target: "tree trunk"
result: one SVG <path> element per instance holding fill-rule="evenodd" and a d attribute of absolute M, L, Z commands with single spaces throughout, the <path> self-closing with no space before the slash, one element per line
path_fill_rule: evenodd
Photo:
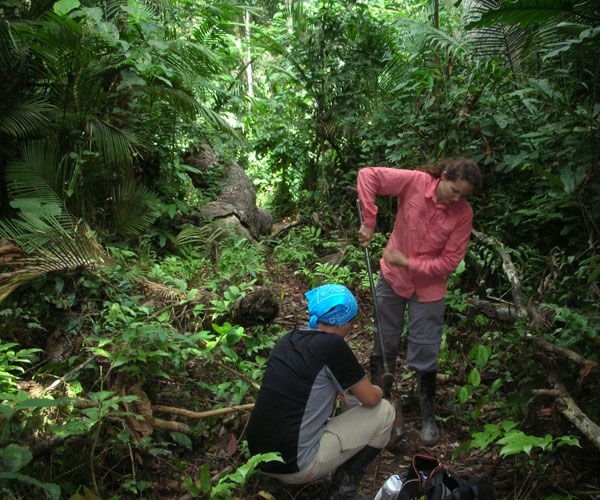
<path fill-rule="evenodd" d="M 251 48 L 251 43 L 250 36 L 251 32 L 250 23 L 251 19 L 249 10 L 244 10 L 244 30 L 246 47 L 245 48 L 245 52 L 246 54 L 243 60 L 243 62 L 246 68 L 247 92 L 248 98 L 251 99 L 253 98 L 253 79 Z"/>

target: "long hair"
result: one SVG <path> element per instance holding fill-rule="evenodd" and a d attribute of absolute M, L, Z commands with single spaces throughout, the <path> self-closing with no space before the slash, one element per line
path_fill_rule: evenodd
<path fill-rule="evenodd" d="M 456 157 L 440 161 L 436 164 L 424 164 L 417 167 L 417 170 L 425 172 L 435 178 L 440 178 L 443 172 L 446 172 L 448 180 L 453 181 L 460 179 L 467 181 L 472 185 L 474 190 L 480 189 L 481 181 L 481 177 L 480 170 L 476 162 L 471 159 L 462 157 Z"/>

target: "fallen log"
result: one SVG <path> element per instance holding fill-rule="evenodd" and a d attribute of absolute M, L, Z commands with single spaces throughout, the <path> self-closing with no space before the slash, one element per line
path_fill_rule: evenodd
<path fill-rule="evenodd" d="M 597 363 L 584 357 L 573 350 L 567 348 L 556 346 L 542 339 L 536 337 L 528 333 L 525 338 L 533 343 L 549 352 L 559 355 L 576 363 L 582 367 L 579 374 L 578 385 L 580 385 L 586 377 L 594 373 L 598 373 L 600 370 L 600 365 Z"/>
<path fill-rule="evenodd" d="M 555 398 L 555 408 L 600 450 L 600 426 L 590 419 L 579 407 L 555 372 L 551 372 L 548 378 L 549 383 L 554 386 L 552 390 L 544 389 L 540 389 L 532 391 L 535 397 L 540 396 L 547 396 Z"/>

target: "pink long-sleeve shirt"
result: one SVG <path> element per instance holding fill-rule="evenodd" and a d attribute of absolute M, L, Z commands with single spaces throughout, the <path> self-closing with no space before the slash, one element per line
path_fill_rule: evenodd
<path fill-rule="evenodd" d="M 397 212 L 393 230 L 387 244 L 388 248 L 400 250 L 408 259 L 408 268 L 389 264 L 382 258 L 380 264 L 383 276 L 397 294 L 408 299 L 416 293 L 419 302 L 428 302 L 440 300 L 445 296 L 447 275 L 455 270 L 466 252 L 472 227 L 472 208 L 465 199 L 446 205 L 436 203 L 436 189 L 440 181 L 424 172 L 381 167 L 366 167 L 358 172 L 358 194 L 361 204 L 364 225 L 371 228 L 376 226 L 377 207 L 375 203 L 375 195 L 397 196 Z"/>

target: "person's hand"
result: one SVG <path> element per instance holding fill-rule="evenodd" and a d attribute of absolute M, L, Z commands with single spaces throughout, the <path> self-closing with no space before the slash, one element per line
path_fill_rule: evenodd
<path fill-rule="evenodd" d="M 408 267 L 408 259 L 404 253 L 398 250 L 386 247 L 383 254 L 383 258 L 388 264 L 393 265 L 404 267 Z"/>
<path fill-rule="evenodd" d="M 366 226 L 362 224 L 358 232 L 358 240 L 360 244 L 364 247 L 367 247 L 372 240 L 374 231 L 374 229 Z"/>

